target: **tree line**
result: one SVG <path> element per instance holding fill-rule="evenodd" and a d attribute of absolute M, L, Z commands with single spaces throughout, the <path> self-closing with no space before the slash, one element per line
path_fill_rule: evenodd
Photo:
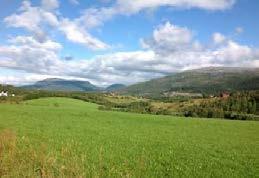
<path fill-rule="evenodd" d="M 257 109 L 258 97 L 256 92 L 234 92 L 236 93 L 232 93 L 229 97 L 225 98 L 221 98 L 205 99 L 200 102 L 200 103 L 189 106 L 185 108 L 183 108 L 184 114 L 187 117 L 196 117 L 217 118 L 222 118 L 238 120 L 251 120 L 256 119 Z"/>
<path fill-rule="evenodd" d="M 97 93 L 75 92 L 44 91 L 40 90 L 29 90 L 17 89 L 8 85 L 9 90 L 17 94 L 16 97 L 12 97 L 8 98 L 4 97 L 0 97 L 0 102 L 4 102 L 9 101 L 18 103 L 21 101 L 41 98 L 44 97 L 65 97 L 82 100 L 86 102 L 90 102 L 98 104 L 100 110 L 113 110 L 117 111 L 130 112 L 161 115 L 173 115 L 189 117 L 219 118 L 231 119 L 238 120 L 259 120 L 258 116 L 259 98 L 259 91 L 251 91 L 237 92 L 231 93 L 229 97 L 225 98 L 220 97 L 199 99 L 201 102 L 194 102 L 193 104 L 189 104 L 196 99 L 190 98 L 178 98 L 174 99 L 170 98 L 160 98 L 160 101 L 165 102 L 173 102 L 180 103 L 180 109 L 173 113 L 167 108 L 157 108 L 152 105 L 152 99 L 148 99 L 130 102 L 128 103 L 118 103 L 109 101 L 105 96 L 105 93 Z"/>

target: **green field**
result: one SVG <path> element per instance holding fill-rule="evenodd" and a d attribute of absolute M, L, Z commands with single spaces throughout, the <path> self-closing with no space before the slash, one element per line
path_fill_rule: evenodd
<path fill-rule="evenodd" d="M 257 177 L 259 173 L 259 122 L 247 121 L 236 121 L 209 119 L 192 119 L 163 116 L 146 115 L 98 110 L 98 105 L 77 100 L 62 98 L 47 98 L 29 101 L 19 104 L 0 104 L 0 176 L 13 177 L 88 177 L 212 177 Z"/>

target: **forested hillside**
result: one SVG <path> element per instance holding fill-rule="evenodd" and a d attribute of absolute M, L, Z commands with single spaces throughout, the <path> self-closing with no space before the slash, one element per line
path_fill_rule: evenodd
<path fill-rule="evenodd" d="M 187 71 L 170 75 L 162 78 L 156 79 L 141 83 L 130 86 L 124 89 L 120 90 L 120 93 L 124 94 L 144 96 L 162 96 L 166 93 L 175 92 L 185 92 L 207 94 L 218 94 L 224 91 L 229 91 L 231 92 L 241 90 L 259 90 L 259 68 L 202 68 L 202 69 L 192 70 Z"/>

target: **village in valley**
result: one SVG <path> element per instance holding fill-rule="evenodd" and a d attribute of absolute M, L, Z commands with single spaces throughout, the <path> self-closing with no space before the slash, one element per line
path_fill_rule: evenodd
<path fill-rule="evenodd" d="M 1 85 L 0 83 L 0 97 L 15 97 L 16 96 L 14 92 L 15 91 L 9 91 L 10 86 L 6 85 Z"/>
<path fill-rule="evenodd" d="M 8 91 L 1 91 L 0 93 L 0 97 L 8 97 L 9 96 L 14 97 L 16 95 L 14 94 L 9 94 Z"/>

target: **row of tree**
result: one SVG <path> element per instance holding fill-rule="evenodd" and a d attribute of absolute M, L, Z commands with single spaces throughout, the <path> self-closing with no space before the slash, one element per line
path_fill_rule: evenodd
<path fill-rule="evenodd" d="M 193 99 L 186 100 L 186 98 L 176 98 L 176 100 L 170 100 L 172 102 L 176 102 L 181 103 L 181 107 L 177 112 L 173 113 L 166 108 L 157 108 L 152 105 L 150 100 L 141 100 L 128 103 L 120 103 L 112 102 L 102 93 L 69 92 L 42 91 L 23 90 L 21 89 L 16 89 L 8 85 L 8 89 L 18 94 L 16 97 L 10 98 L 13 101 L 20 102 L 18 101 L 36 99 L 44 97 L 67 97 L 81 100 L 98 104 L 100 105 L 99 109 L 106 110 L 112 110 L 128 112 L 145 113 L 153 114 L 172 115 L 180 115 L 188 117 L 194 117 L 217 118 L 222 118 L 244 120 L 248 120 L 259 119 L 254 115 L 259 114 L 258 111 L 259 96 L 258 92 L 238 92 L 232 93 L 229 97 L 225 98 L 221 97 L 213 98 L 200 99 L 201 101 L 190 104 Z M 8 100 L 8 98 L 0 98 L 0 102 L 2 100 Z M 164 102 L 170 101 L 166 98 Z"/>
<path fill-rule="evenodd" d="M 184 114 L 187 117 L 197 117 L 218 118 L 225 118 L 229 119 L 246 120 L 251 120 L 256 119 L 257 109 L 257 100 L 256 93 L 254 92 L 235 92 L 237 93 L 233 93 L 227 98 L 221 98 L 205 99 L 200 102 L 201 103 L 196 104 L 186 107 L 183 108 Z"/>

